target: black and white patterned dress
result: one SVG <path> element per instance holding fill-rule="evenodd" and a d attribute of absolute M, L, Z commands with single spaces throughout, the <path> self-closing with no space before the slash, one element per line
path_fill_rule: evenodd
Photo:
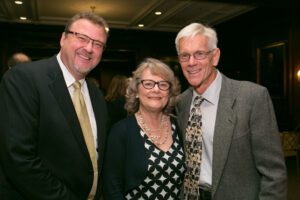
<path fill-rule="evenodd" d="M 153 144 L 145 133 L 141 128 L 140 132 L 145 141 L 144 146 L 149 157 L 148 172 L 146 177 L 141 184 L 129 192 L 125 195 L 126 199 L 135 200 L 174 200 L 179 199 L 180 191 L 183 181 L 185 168 L 183 148 L 180 144 L 178 135 L 174 124 L 172 124 L 172 131 L 173 143 L 167 152 L 162 151 Z"/>

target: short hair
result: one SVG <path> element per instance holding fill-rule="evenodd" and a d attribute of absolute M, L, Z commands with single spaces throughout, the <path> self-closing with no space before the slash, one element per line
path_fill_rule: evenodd
<path fill-rule="evenodd" d="M 139 98 L 137 98 L 138 90 L 138 85 L 140 84 L 141 78 L 142 73 L 147 69 L 149 69 L 152 74 L 155 75 L 159 76 L 165 80 L 169 82 L 170 82 L 171 86 L 169 90 L 169 100 L 167 104 L 163 110 L 163 113 L 168 114 L 170 114 L 174 108 L 174 107 L 176 103 L 176 98 L 178 94 L 179 96 L 180 90 L 180 84 L 178 80 L 175 76 L 174 73 L 168 65 L 161 61 L 153 58 L 146 58 L 145 60 L 140 63 L 138 67 L 133 73 L 132 79 L 131 80 L 127 88 L 126 95 L 126 99 L 125 108 L 129 114 L 133 114 L 138 111 L 139 107 Z"/>
<path fill-rule="evenodd" d="M 109 28 L 107 22 L 100 16 L 92 12 L 82 12 L 73 16 L 67 23 L 65 27 L 65 32 L 69 31 L 73 23 L 81 19 L 85 19 L 91 22 L 96 25 L 100 25 L 99 26 L 104 28 L 107 38 L 108 36 Z"/>
<path fill-rule="evenodd" d="M 175 40 L 175 43 L 177 52 L 178 54 L 180 50 L 179 47 L 179 42 L 182 38 L 186 38 L 193 37 L 197 35 L 203 35 L 207 37 L 208 39 L 208 48 L 211 49 L 217 48 L 217 46 L 218 40 L 216 31 L 212 28 L 208 26 L 206 26 L 200 23 L 191 23 L 179 31 Z"/>
<path fill-rule="evenodd" d="M 9 59 L 7 63 L 8 67 L 8 69 L 10 69 L 17 65 L 18 64 L 22 63 L 31 62 L 31 58 L 29 56 L 24 53 L 20 52 L 16 53 L 14 53 Z"/>

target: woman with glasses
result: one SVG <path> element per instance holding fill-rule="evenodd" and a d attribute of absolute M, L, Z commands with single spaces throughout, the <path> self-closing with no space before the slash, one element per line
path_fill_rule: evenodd
<path fill-rule="evenodd" d="M 127 89 L 125 109 L 132 115 L 114 125 L 111 130 L 108 141 L 104 167 L 104 197 L 109 200 L 122 199 L 179 199 L 180 191 L 182 184 L 183 176 L 185 169 L 182 143 L 175 119 L 171 114 L 176 98 L 180 91 L 180 86 L 173 72 L 167 65 L 160 61 L 152 58 L 148 58 L 140 64 L 136 71 L 133 72 L 133 76 Z"/>

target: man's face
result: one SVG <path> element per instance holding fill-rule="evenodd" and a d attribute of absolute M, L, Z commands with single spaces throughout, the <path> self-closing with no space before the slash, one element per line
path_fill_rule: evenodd
<path fill-rule="evenodd" d="M 107 36 L 104 28 L 89 21 L 85 19 L 81 19 L 74 22 L 68 31 L 72 32 L 74 33 L 63 33 L 60 41 L 61 49 L 61 58 L 70 73 L 78 80 L 83 78 L 93 69 L 97 66 L 101 59 L 101 58 L 107 38 Z M 103 45 L 101 48 L 101 43 Z"/>
<path fill-rule="evenodd" d="M 208 49 L 208 41 L 206 36 L 201 35 L 197 35 L 193 37 L 183 38 L 179 41 L 179 59 L 182 69 L 183 73 L 189 84 L 201 93 L 205 91 L 210 84 L 212 83 L 216 76 L 216 72 L 215 68 L 217 65 L 219 60 L 220 52 L 218 48 L 212 49 Z"/>

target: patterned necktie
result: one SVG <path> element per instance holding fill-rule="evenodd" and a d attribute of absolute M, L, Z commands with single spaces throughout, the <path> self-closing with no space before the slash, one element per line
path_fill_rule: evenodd
<path fill-rule="evenodd" d="M 93 183 L 88 199 L 93 199 L 95 195 L 97 186 L 98 178 L 97 156 L 96 150 L 94 142 L 94 139 L 90 122 L 87 110 L 83 96 L 81 92 L 81 85 L 79 81 L 75 81 L 72 85 L 74 89 L 72 100 L 78 117 L 83 134 L 89 153 L 92 163 L 94 172 L 94 176 Z"/>
<path fill-rule="evenodd" d="M 192 108 L 190 112 L 188 124 L 186 130 L 185 140 L 186 152 L 186 164 L 187 170 L 185 175 L 184 184 L 184 199 L 189 200 L 198 200 L 200 197 L 199 189 L 200 187 L 200 169 L 201 165 L 202 143 L 202 129 L 201 131 L 202 123 L 202 116 L 200 108 L 201 103 L 205 100 L 200 96 L 196 96 L 193 102 Z"/>

